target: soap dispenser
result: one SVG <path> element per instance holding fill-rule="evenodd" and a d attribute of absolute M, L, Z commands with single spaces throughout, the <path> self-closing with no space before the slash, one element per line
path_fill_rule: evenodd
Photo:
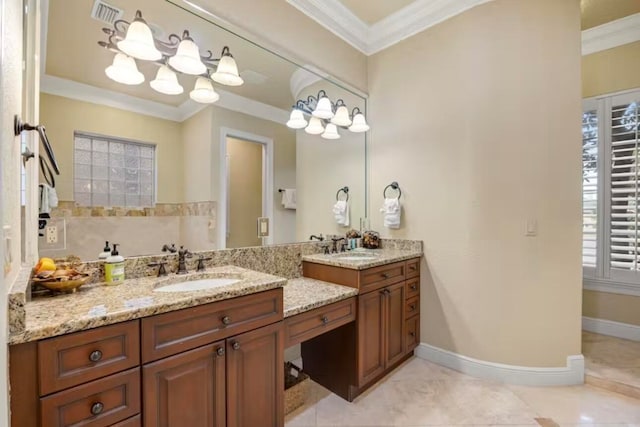
<path fill-rule="evenodd" d="M 111 249 L 107 240 L 105 243 L 105 248 L 104 246 L 103 252 L 100 253 L 98 257 L 99 260 L 106 260 L 111 254 Z"/>
<path fill-rule="evenodd" d="M 110 256 L 106 259 L 105 264 L 105 283 L 109 285 L 118 284 L 125 280 L 125 268 L 124 257 L 120 255 L 117 249 L 119 244 L 114 243 Z"/>

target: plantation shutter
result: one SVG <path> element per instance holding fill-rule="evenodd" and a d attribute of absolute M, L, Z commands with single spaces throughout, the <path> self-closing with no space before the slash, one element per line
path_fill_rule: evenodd
<path fill-rule="evenodd" d="M 598 178 L 597 164 L 598 142 L 598 117 L 597 110 L 591 110 L 583 112 L 582 128 L 583 138 L 582 143 L 583 151 L 582 155 L 583 159 L 583 261 L 583 267 L 588 267 L 595 268 L 597 263 L 597 232 Z"/>

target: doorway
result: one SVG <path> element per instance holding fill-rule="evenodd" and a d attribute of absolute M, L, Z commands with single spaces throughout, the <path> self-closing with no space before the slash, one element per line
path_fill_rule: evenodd
<path fill-rule="evenodd" d="M 218 236 L 219 248 L 234 248 L 266 245 L 272 243 L 271 235 L 261 238 L 257 234 L 257 223 L 259 217 L 266 217 L 272 223 L 273 199 L 273 140 L 262 136 L 227 128 L 222 128 L 220 139 L 220 158 L 225 160 L 221 162 L 219 193 Z"/>
<path fill-rule="evenodd" d="M 258 218 L 263 216 L 263 172 L 263 146 L 259 143 L 232 137 L 228 137 L 226 142 L 227 146 L 227 201 L 227 221 L 226 248 L 235 248 L 262 245 L 262 239 L 257 236 L 256 225 Z"/>

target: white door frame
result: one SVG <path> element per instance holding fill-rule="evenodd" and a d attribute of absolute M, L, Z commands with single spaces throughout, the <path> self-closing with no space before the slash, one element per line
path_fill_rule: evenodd
<path fill-rule="evenodd" d="M 273 189 L 274 173 L 273 169 L 274 159 L 273 139 L 259 135 L 235 129 L 225 127 L 221 127 L 219 144 L 220 148 L 219 174 L 219 186 L 217 208 L 217 248 L 222 250 L 226 248 L 228 184 L 227 155 L 227 137 L 235 138 L 261 144 L 263 149 L 263 165 L 262 208 L 263 216 L 269 218 L 270 230 L 269 237 L 263 239 L 263 244 L 273 244 Z"/>

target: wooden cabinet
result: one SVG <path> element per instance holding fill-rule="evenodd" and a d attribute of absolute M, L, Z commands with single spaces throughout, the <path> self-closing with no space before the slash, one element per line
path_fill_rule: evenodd
<path fill-rule="evenodd" d="M 196 427 L 224 427 L 226 406 L 225 373 L 225 342 L 221 341 L 179 354 L 144 366 L 143 371 L 143 392 L 144 426 L 177 427 L 185 426 Z"/>
<path fill-rule="evenodd" d="M 281 322 L 227 339 L 227 427 L 253 427 L 257 426 L 274 427 L 284 425 L 284 335 Z"/>
<path fill-rule="evenodd" d="M 145 318 L 10 347 L 11 425 L 22 427 L 62 427 L 75 426 L 98 427 L 225 427 L 282 427 L 284 423 L 284 340 L 282 287 L 254 294 Z"/>
<path fill-rule="evenodd" d="M 351 298 L 321 307 L 289 317 L 285 321 L 285 348 L 287 348 L 325 333 L 351 322 L 356 319 L 356 297 Z"/>
<path fill-rule="evenodd" d="M 302 343 L 302 354 L 305 370 L 313 379 L 340 396 L 350 401 L 413 354 L 413 350 L 419 343 L 420 258 L 416 258 L 359 271 L 307 262 L 303 263 L 304 276 L 359 288 L 356 322 L 344 325 L 335 330 Z"/>

